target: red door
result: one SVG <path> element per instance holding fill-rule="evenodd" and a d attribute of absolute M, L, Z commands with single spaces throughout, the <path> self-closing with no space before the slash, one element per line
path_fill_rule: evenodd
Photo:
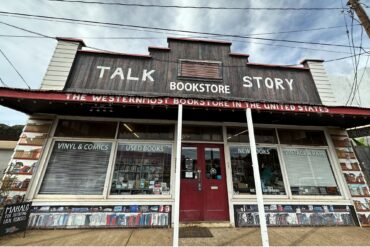
<path fill-rule="evenodd" d="M 229 220 L 228 205 L 226 182 L 226 175 L 224 161 L 223 145 L 209 144 L 182 145 L 181 164 L 180 207 L 180 221 L 224 221 Z"/>

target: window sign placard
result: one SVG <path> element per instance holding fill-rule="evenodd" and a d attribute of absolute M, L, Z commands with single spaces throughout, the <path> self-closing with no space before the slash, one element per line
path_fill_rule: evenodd
<path fill-rule="evenodd" d="M 39 193 L 44 194 L 94 195 L 102 194 L 106 176 L 112 145 L 110 142 L 84 142 L 62 141 L 56 141 L 54 145 L 41 188 Z"/>
<path fill-rule="evenodd" d="M 1 219 L 0 226 L 0 236 L 8 235 L 14 233 L 24 231 L 26 231 L 31 210 L 31 206 L 32 202 L 25 202 L 27 203 L 14 204 L 5 206 Z"/>

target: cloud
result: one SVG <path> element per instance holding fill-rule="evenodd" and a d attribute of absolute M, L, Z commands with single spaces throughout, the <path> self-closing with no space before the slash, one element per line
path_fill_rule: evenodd
<path fill-rule="evenodd" d="M 319 27 L 344 25 L 343 14 L 339 11 L 282 11 L 214 10 L 175 9 L 127 7 L 72 3 L 51 2 L 44 0 L 32 1 L 7 1 L 2 4 L 2 10 L 6 11 L 53 16 L 155 27 L 190 30 L 205 32 L 246 35 L 253 35 L 261 33 L 315 28 Z M 147 53 L 147 46 L 167 46 L 166 37 L 175 35 L 167 32 L 146 32 L 138 30 L 90 25 L 82 25 L 74 23 L 53 22 L 0 15 L 0 20 L 15 25 L 48 35 L 53 36 L 86 37 L 145 37 L 149 39 L 129 39 L 125 40 L 107 39 L 84 39 L 89 46 L 126 53 Z M 293 47 L 303 47 L 344 52 L 350 52 L 345 48 L 286 43 L 273 41 L 262 41 L 243 39 L 218 38 L 212 37 L 212 39 L 233 40 L 233 44 L 231 48 L 233 52 L 248 53 L 252 62 L 272 64 L 296 64 L 303 58 L 320 58 L 329 60 L 345 56 L 349 54 L 299 49 Z M 38 88 L 45 73 L 57 42 L 49 39 L 12 38 L 1 37 L 0 42 L 0 47 L 14 63 L 30 85 L 34 88 Z M 268 0 L 252 1 L 230 1 L 212 0 L 204 1 L 173 0 L 164 2 L 169 5 L 233 6 L 240 7 L 341 7 L 340 2 L 335 0 L 317 1 L 272 1 Z M 315 31 L 255 36 L 268 38 L 344 44 L 348 44 L 346 32 L 344 28 Z M 25 87 L 17 75 L 4 59 L 0 57 L 0 77 L 10 85 L 16 87 Z M 325 66 L 329 73 L 336 74 L 347 74 L 351 72 L 351 59 L 329 62 Z M 0 34 L 30 35 L 29 34 L 0 24 L 1 28 Z M 361 35 L 360 27 L 356 26 L 354 30 L 354 40 L 358 46 Z M 370 47 L 369 37 L 363 34 L 363 47 Z M 5 115 L 1 113 L 0 122 L 7 121 Z M 359 68 L 364 66 L 366 59 L 361 59 Z M 275 45 L 285 45 L 291 47 L 280 47 Z M 347 15 L 346 19 L 349 24 L 350 19 Z"/>

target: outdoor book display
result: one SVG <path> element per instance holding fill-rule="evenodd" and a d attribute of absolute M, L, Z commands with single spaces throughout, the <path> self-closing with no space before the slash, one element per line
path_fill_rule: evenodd
<path fill-rule="evenodd" d="M 3 185 L 2 189 L 8 191 L 8 195 L 1 199 L 6 201 L 6 203 L 12 203 L 21 202 L 28 189 L 32 177 L 36 172 L 41 154 L 45 143 L 48 136 L 52 121 L 39 119 L 32 119 L 31 117 L 24 128 L 16 147 L 14 153 L 3 178 Z M 3 186 L 9 187 L 7 189 Z"/>
<path fill-rule="evenodd" d="M 128 206 L 87 206 L 83 207 L 69 206 L 63 206 L 55 207 L 47 206 L 33 207 L 28 226 L 32 228 L 105 228 L 136 227 L 169 227 L 171 220 L 171 206 L 167 205 L 132 205 Z"/>
<path fill-rule="evenodd" d="M 273 226 L 292 226 L 296 225 L 317 226 L 355 225 L 354 219 L 353 219 L 351 206 L 325 205 L 280 205 L 272 204 L 270 205 L 265 205 L 266 219 L 266 224 Z M 235 213 L 235 223 L 237 227 L 250 226 L 256 226 L 260 224 L 260 220 L 258 212 L 257 205 L 234 205 Z"/>
<path fill-rule="evenodd" d="M 369 187 L 366 182 L 365 178 L 350 142 L 350 140 L 346 132 L 332 129 L 330 133 L 334 144 L 341 167 L 343 173 L 350 192 L 359 221 L 362 226 L 370 226 L 370 192 Z"/>

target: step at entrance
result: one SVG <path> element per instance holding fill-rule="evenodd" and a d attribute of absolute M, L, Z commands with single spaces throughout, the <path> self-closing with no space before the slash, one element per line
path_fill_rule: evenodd
<path fill-rule="evenodd" d="M 229 221 L 202 221 L 200 222 L 180 222 L 179 226 L 182 228 L 189 227 L 199 227 L 216 228 L 225 228 L 232 227 L 232 226 Z"/>

